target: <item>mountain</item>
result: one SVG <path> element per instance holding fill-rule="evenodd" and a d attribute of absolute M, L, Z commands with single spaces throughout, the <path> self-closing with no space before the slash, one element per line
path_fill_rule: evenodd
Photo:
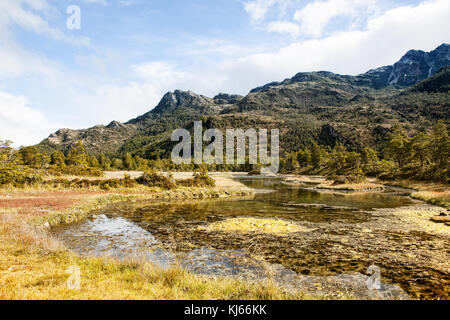
<path fill-rule="evenodd" d="M 391 85 L 401 88 L 405 88 L 413 85 L 433 75 L 441 69 L 449 65 L 450 55 L 450 44 L 443 44 L 431 52 L 426 52 L 418 50 L 410 50 L 396 63 L 394 65 L 382 67 L 357 76 L 355 80 L 357 85 L 366 85 L 376 89 L 381 89 Z"/>
<path fill-rule="evenodd" d="M 283 81 L 270 83 L 252 90 L 246 96 L 232 95 L 222 93 L 212 98 L 185 91 L 167 92 L 156 107 L 147 113 L 125 123 L 113 122 L 109 125 L 80 130 L 61 129 L 37 145 L 42 151 L 51 152 L 56 149 L 66 151 L 71 143 L 81 139 L 88 151 L 98 154 L 102 152 L 112 156 L 120 156 L 127 152 L 150 159 L 169 156 L 174 143 L 170 141 L 171 132 L 179 128 L 192 129 L 194 121 L 202 120 L 205 128 L 254 128 L 281 129 L 281 151 L 294 151 L 315 141 L 332 146 L 339 142 L 353 150 L 366 146 L 378 148 L 389 132 L 390 127 L 397 121 L 402 123 L 412 134 L 439 119 L 450 121 L 450 101 L 449 88 L 450 70 L 449 45 L 443 44 L 430 53 L 414 50 L 408 52 L 394 65 L 373 70 L 357 76 L 340 75 L 325 71 L 301 73 Z"/>
<path fill-rule="evenodd" d="M 405 88 L 413 85 L 433 75 L 443 68 L 449 65 L 450 57 L 450 44 L 443 44 L 431 52 L 426 52 L 418 50 L 409 50 L 395 65 L 381 67 L 356 76 L 348 76 L 338 75 L 328 72 L 306 73 L 300 73 L 293 77 L 282 82 L 274 82 L 252 90 L 252 92 L 260 91 L 274 86 L 290 84 L 297 82 L 309 82 L 313 81 L 319 77 L 326 77 L 350 85 L 361 87 L 366 87 L 378 90 L 391 86 L 397 88 Z"/>

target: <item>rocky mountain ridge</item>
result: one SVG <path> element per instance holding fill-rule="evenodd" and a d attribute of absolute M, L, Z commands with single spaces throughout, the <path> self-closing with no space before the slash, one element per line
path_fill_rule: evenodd
<path fill-rule="evenodd" d="M 393 66 L 382 67 L 357 76 L 340 75 L 324 71 L 297 74 L 293 77 L 280 82 L 275 82 L 253 89 L 246 97 L 221 93 L 211 98 L 188 91 L 177 90 L 166 93 L 154 109 L 143 115 L 124 123 L 113 121 L 109 125 L 80 130 L 61 129 L 39 144 L 40 149 L 49 152 L 56 149 L 65 151 L 71 143 L 81 139 L 89 152 L 116 155 L 128 152 L 150 158 L 167 155 L 167 150 L 170 146 L 170 132 L 177 128 L 189 128 L 193 121 L 203 119 L 210 126 L 221 128 L 232 127 L 282 127 L 285 134 L 282 138 L 282 147 L 287 151 L 296 149 L 315 140 L 330 145 L 339 142 L 355 148 L 363 144 L 374 145 L 395 121 L 404 122 L 413 132 L 420 126 L 436 119 L 448 120 L 449 103 L 450 45 L 444 44 L 430 53 L 414 50 L 409 51 Z"/>

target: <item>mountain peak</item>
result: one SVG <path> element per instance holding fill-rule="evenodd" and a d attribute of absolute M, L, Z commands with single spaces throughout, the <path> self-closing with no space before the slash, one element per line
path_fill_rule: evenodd
<path fill-rule="evenodd" d="M 372 87 L 376 89 L 381 89 L 391 85 L 403 88 L 411 86 L 433 75 L 446 66 L 450 65 L 450 45 L 445 43 L 430 52 L 426 52 L 421 50 L 410 50 L 403 55 L 400 60 L 393 65 L 387 66 L 372 70 L 358 76 L 360 81 L 366 82 Z"/>
<path fill-rule="evenodd" d="M 188 91 L 176 90 L 173 92 L 167 92 L 156 107 L 152 112 L 155 113 L 163 113 L 169 111 L 173 111 L 178 108 L 183 107 L 203 108 L 209 105 L 213 105 L 214 101 L 210 98 Z"/>
<path fill-rule="evenodd" d="M 111 123 L 106 126 L 106 128 L 110 129 L 115 128 L 120 128 L 126 126 L 120 122 L 116 121 L 112 121 Z"/>
<path fill-rule="evenodd" d="M 450 44 L 444 43 L 442 44 L 433 51 L 449 50 Z"/>

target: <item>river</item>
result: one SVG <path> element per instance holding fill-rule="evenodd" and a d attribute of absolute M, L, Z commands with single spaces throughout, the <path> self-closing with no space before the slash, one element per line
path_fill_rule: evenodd
<path fill-rule="evenodd" d="M 283 184 L 279 178 L 255 178 L 241 177 L 240 181 L 249 187 L 257 189 L 256 197 L 245 199 L 196 201 L 178 203 L 140 201 L 115 204 L 94 213 L 90 218 L 78 223 L 57 227 L 51 232 L 71 249 L 83 255 L 126 257 L 131 256 L 143 256 L 162 267 L 177 263 L 195 273 L 213 276 L 227 276 L 240 277 L 248 280 L 271 279 L 290 289 L 303 289 L 311 293 L 332 298 L 351 296 L 361 299 L 449 299 L 450 279 L 449 259 L 450 237 L 444 234 L 432 234 L 403 225 L 392 213 L 392 209 L 415 205 L 414 201 L 404 194 L 394 189 L 383 192 L 356 194 L 321 193 Z M 229 232 L 206 232 L 205 227 L 212 223 L 236 217 L 271 218 L 285 220 L 303 227 L 307 232 L 290 233 L 285 235 Z"/>

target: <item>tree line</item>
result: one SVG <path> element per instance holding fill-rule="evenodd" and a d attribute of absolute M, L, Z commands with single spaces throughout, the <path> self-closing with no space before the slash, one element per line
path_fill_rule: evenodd
<path fill-rule="evenodd" d="M 332 148 L 315 143 L 298 151 L 286 154 L 280 161 L 280 173 L 318 174 L 334 177 L 348 175 L 360 177 L 371 176 L 386 179 L 404 178 L 445 182 L 450 182 L 449 171 L 449 159 L 450 147 L 449 130 L 443 121 L 439 121 L 432 128 L 408 137 L 405 129 L 399 124 L 394 125 L 388 138 L 380 152 L 366 146 L 358 151 L 349 151 L 345 146 L 338 144 Z M 0 185 L 10 184 L 17 185 L 39 182 L 42 178 L 42 174 L 55 175 L 101 176 L 104 171 L 114 170 L 139 171 L 194 171 L 199 169 L 211 171 L 235 171 L 258 172 L 261 166 L 248 164 L 240 165 L 198 165 L 190 164 L 176 165 L 169 159 L 148 160 L 136 155 L 126 154 L 121 157 L 111 158 L 102 153 L 96 156 L 87 153 L 81 141 L 72 144 L 67 153 L 56 150 L 50 155 L 40 152 L 36 146 L 23 147 L 17 150 L 13 148 L 11 141 L 0 141 Z"/>
<path fill-rule="evenodd" d="M 349 151 L 345 146 L 338 144 L 333 148 L 325 147 L 314 143 L 309 147 L 287 154 L 281 161 L 281 171 L 285 173 L 289 172 L 296 173 L 324 174 L 328 176 L 336 176 L 345 175 L 378 177 L 384 179 L 404 178 L 422 180 L 429 180 L 450 183 L 449 168 L 449 159 L 450 147 L 449 130 L 443 121 L 439 121 L 430 129 L 416 134 L 412 136 L 408 136 L 405 129 L 399 124 L 394 125 L 386 142 L 379 152 L 366 146 L 359 151 Z"/>

